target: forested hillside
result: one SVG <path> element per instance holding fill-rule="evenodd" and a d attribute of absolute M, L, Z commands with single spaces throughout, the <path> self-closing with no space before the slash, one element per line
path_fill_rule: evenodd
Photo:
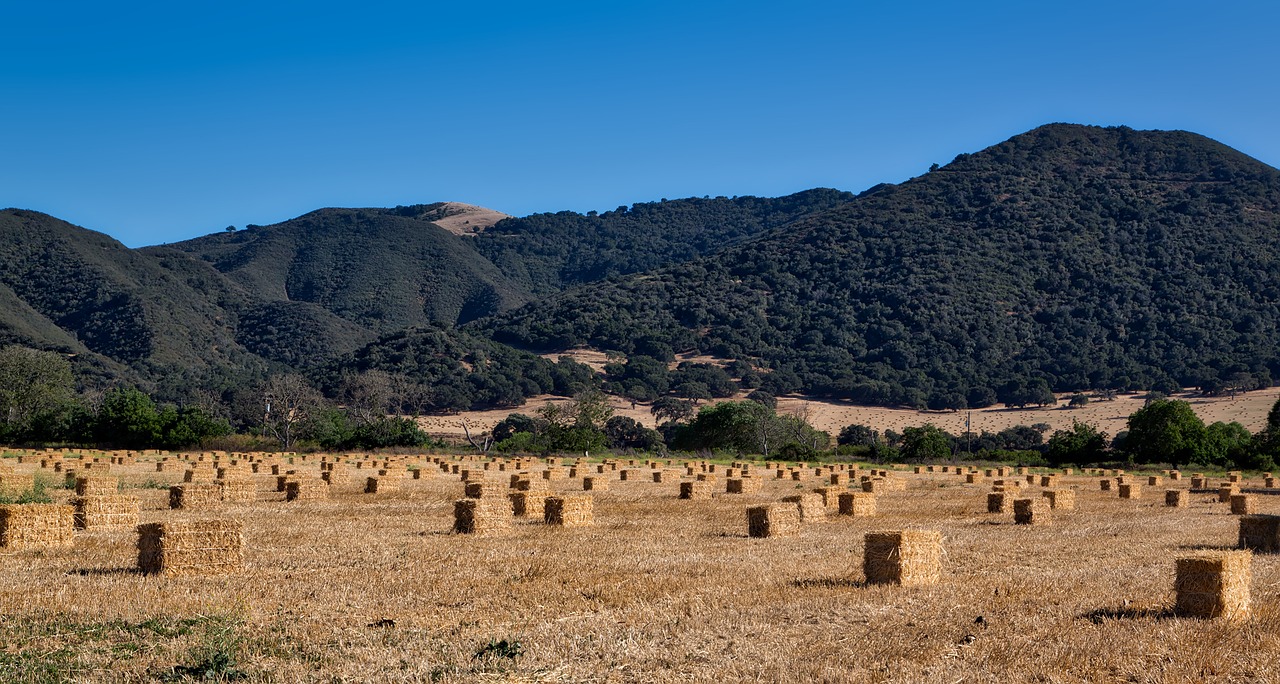
<path fill-rule="evenodd" d="M 1280 172 L 1211 140 L 1193 134 L 1051 124 L 956 161 L 898 186 L 885 185 L 768 236 L 692 262 L 574 290 L 476 325 L 504 342 L 545 351 L 582 345 L 632 354 L 640 337 L 764 366 L 763 387 L 774 393 L 802 391 L 856 401 L 941 408 L 988 405 L 999 397 L 1026 404 L 1048 389 L 1254 386 L 1269 383 L 1280 367 L 1275 341 L 1280 312 Z"/>

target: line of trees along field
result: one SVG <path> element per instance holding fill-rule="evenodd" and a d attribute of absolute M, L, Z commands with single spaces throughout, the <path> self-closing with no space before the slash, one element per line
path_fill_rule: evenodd
<path fill-rule="evenodd" d="M 472 447 L 484 453 L 579 453 L 611 450 L 721 452 L 785 460 L 843 459 L 917 463 L 967 459 L 1047 466 L 1116 462 L 1262 470 L 1273 470 L 1280 455 L 1280 401 L 1269 411 L 1266 428 L 1254 435 L 1237 422 L 1205 424 L 1186 402 L 1152 394 L 1145 406 L 1130 416 L 1127 429 L 1113 437 L 1084 422 L 1048 435 L 1048 425 L 1016 426 L 994 433 L 952 435 L 932 425 L 881 432 L 866 425 L 847 425 L 833 437 L 812 427 L 804 411 L 779 414 L 772 396 L 758 391 L 749 399 L 697 406 L 698 400 L 662 397 L 650 405 L 659 427 L 655 430 L 613 412 L 608 396 L 597 387 L 583 386 L 567 404 L 547 403 L 529 414 L 513 413 L 489 431 L 466 432 Z M 306 378 L 295 374 L 275 375 L 235 407 L 218 404 L 176 406 L 159 404 L 138 389 L 122 386 L 93 397 L 76 393 L 68 361 L 62 355 L 11 346 L 0 349 L 0 443 L 97 445 L 124 448 L 188 449 L 239 432 L 256 436 L 255 447 L 349 449 L 428 446 L 431 442 L 412 419 L 388 415 L 398 398 L 394 376 L 378 371 L 346 375 L 341 382 L 342 404 L 330 403 Z"/>

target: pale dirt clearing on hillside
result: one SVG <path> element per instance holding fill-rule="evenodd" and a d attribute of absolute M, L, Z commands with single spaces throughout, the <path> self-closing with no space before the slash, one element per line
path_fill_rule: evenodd
<path fill-rule="evenodd" d="M 438 218 L 428 217 L 432 222 L 448 231 L 458 235 L 474 235 L 502 220 L 510 217 L 510 215 L 483 207 L 455 202 L 445 202 L 441 208 L 437 210 Z"/>
<path fill-rule="evenodd" d="M 807 413 L 809 423 L 836 436 L 842 427 L 854 423 L 866 425 L 881 431 L 888 429 L 900 432 L 907 427 L 931 424 L 954 434 L 964 433 L 967 412 L 938 412 L 855 405 L 813 400 L 798 395 L 779 398 L 779 411 L 786 413 Z M 1052 431 L 1069 428 L 1074 420 L 1093 424 L 1112 436 L 1125 429 L 1128 416 L 1143 406 L 1142 394 L 1120 395 L 1112 402 L 1092 400 L 1087 406 L 1075 409 L 1065 408 L 1070 395 L 1062 394 L 1057 407 L 1015 409 L 998 406 L 972 410 L 972 429 L 976 432 L 995 432 L 1017 425 L 1049 424 Z M 1203 397 L 1177 394 L 1174 398 L 1186 400 L 1206 423 L 1238 421 L 1253 433 L 1265 426 L 1267 413 L 1280 396 L 1280 386 L 1229 397 Z M 463 437 L 462 424 L 465 420 L 473 432 L 487 430 L 512 413 L 532 414 L 546 403 L 565 403 L 569 399 L 545 395 L 530 399 L 524 406 L 484 411 L 468 412 L 450 416 L 428 416 L 418 419 L 422 428 L 432 435 Z M 610 397 L 615 414 L 630 417 L 649 427 L 657 426 L 648 405 Z"/>

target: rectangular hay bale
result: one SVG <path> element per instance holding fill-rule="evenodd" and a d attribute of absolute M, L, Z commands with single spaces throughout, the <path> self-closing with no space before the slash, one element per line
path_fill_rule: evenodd
<path fill-rule="evenodd" d="M 138 525 L 140 512 L 140 503 L 137 497 L 116 494 L 83 496 L 73 499 L 75 528 L 90 531 L 122 529 L 133 529 Z"/>
<path fill-rule="evenodd" d="M 798 508 L 801 523 L 825 522 L 828 518 L 828 508 L 822 496 L 815 493 L 793 495 L 782 498 L 783 502 L 796 504 Z"/>
<path fill-rule="evenodd" d="M 801 525 L 799 507 L 792 503 L 776 503 L 762 506 L 750 507 L 746 510 L 748 526 L 748 537 L 763 538 L 793 535 L 799 531 Z"/>
<path fill-rule="evenodd" d="M 941 533 L 934 530 L 898 530 L 867 532 L 865 537 L 863 566 L 867 584 L 898 584 L 904 586 L 925 586 L 937 584 L 941 575 Z"/>
<path fill-rule="evenodd" d="M 593 524 L 593 499 L 590 495 L 580 494 L 548 497 L 545 502 L 544 517 L 544 522 L 549 525 L 571 528 L 589 526 Z"/>
<path fill-rule="evenodd" d="M 185 483 L 181 485 L 174 485 L 169 488 L 170 496 L 169 502 L 172 509 L 194 510 L 212 508 L 221 506 L 223 489 L 219 485 L 212 483 Z"/>
<path fill-rule="evenodd" d="M 845 492 L 839 494 L 837 498 L 839 514 L 857 517 L 871 517 L 877 515 L 877 498 L 874 493 L 862 492 Z"/>
<path fill-rule="evenodd" d="M 1239 520 L 1238 544 L 1239 548 L 1266 553 L 1273 553 L 1280 552 L 1280 516 L 1255 514 L 1241 516 Z"/>
<path fill-rule="evenodd" d="M 1175 614 L 1185 617 L 1236 620 L 1248 617 L 1250 608 L 1252 554 L 1248 551 L 1219 551 L 1202 553 L 1177 559 L 1175 586 L 1176 595 Z"/>
<path fill-rule="evenodd" d="M 138 525 L 138 567 L 143 573 L 173 575 L 206 575 L 236 573 L 244 569 L 244 538 L 243 523 L 235 520 L 207 520 L 176 521 Z"/>
<path fill-rule="evenodd" d="M 513 516 L 509 500 L 491 497 L 489 498 L 465 498 L 454 501 L 454 532 L 461 534 L 486 534 L 499 533 L 512 528 Z"/>
<path fill-rule="evenodd" d="M 74 507 L 67 505 L 43 504 L 0 504 L 0 549 L 5 551 L 50 548 L 71 547 L 74 537 Z"/>
<path fill-rule="evenodd" d="M 1050 512 L 1051 508 L 1049 501 L 1044 498 L 1023 498 L 1014 500 L 1014 509 L 1015 523 L 1025 525 L 1046 525 L 1051 524 L 1052 520 Z"/>

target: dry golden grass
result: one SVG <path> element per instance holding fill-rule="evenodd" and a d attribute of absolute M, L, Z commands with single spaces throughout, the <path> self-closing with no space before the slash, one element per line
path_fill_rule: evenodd
<path fill-rule="evenodd" d="M 1253 617 L 1238 623 L 1172 617 L 1175 558 L 1202 550 L 1234 547 L 1239 519 L 1212 493 L 1193 493 L 1187 508 L 1167 508 L 1155 497 L 1129 501 L 1098 489 L 1095 477 L 1063 476 L 1055 487 L 1077 489 L 1076 511 L 1055 511 L 1052 527 L 1016 526 L 1011 515 L 985 513 L 988 483 L 965 484 L 954 473 L 896 474 L 908 488 L 879 495 L 875 517 L 832 516 L 825 525 L 804 525 L 794 537 L 748 539 L 744 510 L 822 486 L 809 469 L 803 481 L 767 479 L 761 494 L 719 495 L 709 501 L 680 501 L 675 483 L 617 482 L 594 495 L 594 526 L 568 530 L 518 518 L 509 532 L 493 536 L 453 535 L 453 503 L 464 491 L 456 474 L 406 481 L 394 494 L 363 494 L 354 482 L 325 500 L 284 503 L 270 475 L 260 475 L 257 502 L 225 505 L 214 513 L 171 511 L 163 489 L 137 489 L 147 479 L 182 477 L 144 462 L 115 469 L 126 493 L 142 497 L 142 523 L 217 517 L 244 521 L 246 571 L 227 577 L 140 576 L 132 532 L 77 533 L 73 548 L 0 554 L 0 681 L 58 681 L 65 670 L 73 681 L 150 681 L 196 662 L 214 646 L 238 643 L 236 665 L 252 681 L 299 682 L 739 682 L 1276 682 L 1280 649 L 1280 555 L 1253 555 Z M 862 573 L 864 533 L 883 529 L 930 529 L 942 533 L 943 564 L 940 583 L 930 587 L 867 586 Z M 506 658 L 485 645 L 502 640 L 519 643 L 522 657 Z M 1280 497 L 1258 496 L 1261 513 L 1280 513 Z M 581 491 L 580 480 L 553 480 L 553 492 Z M 315 461 L 294 466 L 314 478 Z"/>

